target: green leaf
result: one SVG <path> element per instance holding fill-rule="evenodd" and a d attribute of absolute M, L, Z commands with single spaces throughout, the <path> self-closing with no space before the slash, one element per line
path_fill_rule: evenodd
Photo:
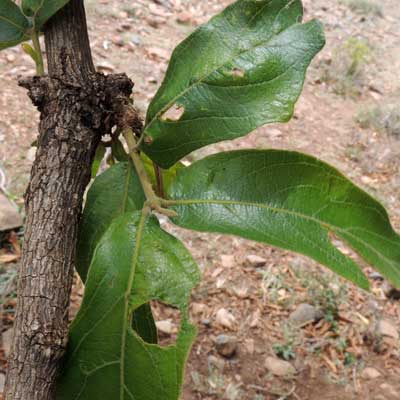
<path fill-rule="evenodd" d="M 94 399 L 147 400 L 178 400 L 183 377 L 184 364 L 195 335 L 195 329 L 187 322 L 187 305 L 191 289 L 195 286 L 199 278 L 198 269 L 187 250 L 178 240 L 162 230 L 154 217 L 147 219 L 138 212 L 123 215 L 113 222 L 99 243 L 91 265 L 82 306 L 71 328 L 68 351 L 61 377 L 58 384 L 58 400 L 90 400 Z M 175 345 L 164 347 L 144 342 L 131 327 L 131 316 L 133 311 L 151 300 L 157 300 L 178 307 L 182 314 L 182 327 Z"/>
<path fill-rule="evenodd" d="M 30 17 L 33 17 L 34 21 L 35 29 L 40 30 L 47 20 L 48 20 L 62 8 L 71 0 L 22 0 L 21 8 L 25 14 Z"/>
<path fill-rule="evenodd" d="M 386 211 L 379 203 L 348 180 L 334 168 L 312 157 L 295 152 L 271 150 L 263 151 L 242 151 L 223 153 L 206 158 L 179 172 L 176 180 L 170 190 L 169 198 L 176 199 L 174 210 L 180 215 L 173 221 L 178 225 L 190 229 L 236 235 L 302 253 L 327 266 L 337 273 L 367 289 L 368 281 L 356 263 L 337 249 L 332 243 L 332 235 L 342 240 L 354 249 L 396 286 L 400 288 L 400 237 L 392 228 Z"/>
<path fill-rule="evenodd" d="M 129 156 L 125 150 L 123 145 L 121 141 L 118 139 L 115 140 L 113 140 L 111 145 L 113 158 L 117 160 L 117 161 L 124 162 L 125 162 L 129 160 Z"/>
<path fill-rule="evenodd" d="M 27 39 L 27 32 L 30 28 L 30 24 L 28 20 L 22 13 L 17 5 L 11 0 L 0 0 L 0 50 L 5 48 L 14 46 L 18 44 Z"/>
<path fill-rule="evenodd" d="M 38 64 L 40 61 L 40 59 L 38 54 L 30 44 L 26 43 L 22 43 L 22 48 L 26 54 L 30 56 L 35 63 Z M 36 141 L 35 141 L 36 143 L 38 142 Z"/>
<path fill-rule="evenodd" d="M 96 151 L 92 166 L 92 168 L 91 177 L 94 178 L 96 177 L 100 167 L 102 161 L 106 152 L 106 148 L 105 148 L 104 144 L 100 143 L 97 148 Z"/>
<path fill-rule="evenodd" d="M 167 168 L 192 151 L 209 144 L 246 135 L 257 127 L 267 123 L 288 121 L 292 116 L 295 103 L 301 92 L 307 68 L 313 58 L 323 46 L 325 41 L 321 25 L 314 20 L 304 24 L 300 23 L 303 13 L 301 0 L 238 0 L 209 22 L 198 29 L 177 47 L 173 54 L 164 82 L 149 107 L 144 134 L 148 137 L 142 147 L 148 156 L 163 168 Z"/>
<path fill-rule="evenodd" d="M 148 343 L 157 344 L 158 340 L 157 327 L 156 327 L 150 304 L 146 303 L 134 311 L 132 318 L 132 327 L 139 335 L 144 341 Z"/>
<path fill-rule="evenodd" d="M 99 241 L 113 220 L 123 214 L 129 211 L 133 211 L 142 209 L 145 199 L 139 180 L 131 162 L 117 164 L 110 168 L 96 179 L 93 184 L 88 193 L 85 207 L 79 229 L 78 238 L 76 264 L 76 268 L 82 280 L 85 282 L 94 251 Z M 150 343 L 157 343 L 157 331 L 151 309 L 149 305 L 144 305 L 135 311 L 132 320 L 132 325 L 142 338 Z"/>
<path fill-rule="evenodd" d="M 35 15 L 39 10 L 42 6 L 43 2 L 43 0 L 22 0 L 21 7 L 23 12 L 26 16 L 31 17 Z"/>
<path fill-rule="evenodd" d="M 126 163 L 118 163 L 96 178 L 88 193 L 84 211 L 80 225 L 78 238 L 76 266 L 77 270 L 84 282 L 86 279 L 87 273 L 95 249 L 99 241 L 113 220 L 117 217 L 129 211 L 141 210 L 145 201 L 145 197 L 138 177 L 131 162 Z"/>

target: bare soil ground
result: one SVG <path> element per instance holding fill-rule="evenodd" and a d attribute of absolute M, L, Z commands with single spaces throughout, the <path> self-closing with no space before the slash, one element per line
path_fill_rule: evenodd
<path fill-rule="evenodd" d="M 384 295 L 384 282 L 371 274 L 372 292 L 366 293 L 343 281 L 308 259 L 291 253 L 235 238 L 192 233 L 169 227 L 191 249 L 203 272 L 203 281 L 193 294 L 190 318 L 199 326 L 199 336 L 190 355 L 183 400 L 267 400 L 272 399 L 323 400 L 334 399 L 393 400 L 400 398 L 400 344 L 397 334 L 382 335 L 377 326 L 382 319 L 399 332 L 400 302 Z M 309 153 L 331 163 L 386 205 L 396 228 L 400 229 L 400 186 L 399 182 L 400 128 L 400 82 L 398 78 L 400 67 L 400 9 L 396 0 L 331 0 L 305 0 L 306 19 L 319 18 L 325 26 L 328 45 L 313 63 L 293 120 L 289 124 L 263 127 L 245 138 L 208 147 L 190 156 L 191 161 L 217 151 L 240 148 L 289 148 Z M 143 113 L 162 80 L 170 54 L 178 42 L 231 1 L 169 0 L 98 0 L 87 0 L 90 33 L 95 63 L 104 72 L 125 72 L 135 81 L 135 103 Z M 30 146 L 35 139 L 38 115 L 17 83 L 17 77 L 35 73 L 31 61 L 16 48 L 0 53 L 0 165 L 8 176 L 7 188 L 20 204 L 34 154 Z M 288 321 L 289 314 L 302 302 L 314 305 L 323 311 L 324 317 L 320 322 L 295 329 Z M 284 354 L 296 369 L 296 374 L 275 377 L 266 369 L 265 358 Z M 231 359 L 223 358 L 216 349 L 215 340 L 221 333 L 237 338 L 237 352 Z M 5 331 L 11 326 L 14 301 L 9 297 L 3 319 Z M 364 376 L 365 367 L 372 367 L 381 374 L 375 380 Z M 81 291 L 76 287 L 73 297 L 73 304 L 79 304 Z M 255 265 L 250 255 L 257 255 L 265 260 Z M 6 264 L 1 271 L 15 270 L 17 264 Z M 175 318 L 165 309 L 159 319 Z M 229 323 L 218 318 L 216 314 L 228 316 Z M 373 271 L 365 265 L 367 275 Z"/>

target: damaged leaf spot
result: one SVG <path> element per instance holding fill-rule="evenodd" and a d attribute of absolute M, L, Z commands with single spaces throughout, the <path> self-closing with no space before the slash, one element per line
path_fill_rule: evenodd
<path fill-rule="evenodd" d="M 243 69 L 237 68 L 233 68 L 232 73 L 232 74 L 234 77 L 243 78 L 245 75 L 245 71 Z"/>
<path fill-rule="evenodd" d="M 170 107 L 161 117 L 161 120 L 166 121 L 177 121 L 181 118 L 185 111 L 184 107 L 175 103 L 175 104 Z"/>
<path fill-rule="evenodd" d="M 144 137 L 144 142 L 146 145 L 150 145 L 152 144 L 154 139 L 153 138 L 152 136 L 148 136 L 148 135 Z"/>
<path fill-rule="evenodd" d="M 353 259 L 357 259 L 357 253 L 354 251 L 342 240 L 333 232 L 329 230 L 328 235 L 328 236 L 331 242 L 335 248 L 341 252 L 344 256 L 349 257 L 349 256 Z"/>

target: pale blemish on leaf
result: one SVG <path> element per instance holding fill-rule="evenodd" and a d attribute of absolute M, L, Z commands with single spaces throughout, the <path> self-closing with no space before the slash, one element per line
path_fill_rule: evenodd
<path fill-rule="evenodd" d="M 153 138 L 152 136 L 146 135 L 144 138 L 144 142 L 146 145 L 150 145 L 152 144 L 154 139 Z"/>
<path fill-rule="evenodd" d="M 232 74 L 234 77 L 243 78 L 245 75 L 245 71 L 243 69 L 237 68 L 233 68 L 232 73 Z"/>
<path fill-rule="evenodd" d="M 175 103 L 161 116 L 161 120 L 166 121 L 179 121 L 185 111 L 184 107 Z"/>

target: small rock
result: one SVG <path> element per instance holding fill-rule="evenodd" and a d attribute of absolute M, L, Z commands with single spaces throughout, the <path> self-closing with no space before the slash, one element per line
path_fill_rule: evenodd
<path fill-rule="evenodd" d="M 13 334 L 13 329 L 10 329 L 2 333 L 2 342 L 4 353 L 6 357 L 7 358 L 10 354 L 11 347 Z"/>
<path fill-rule="evenodd" d="M 268 134 L 272 139 L 276 139 L 282 137 L 282 131 L 278 129 L 270 128 L 268 130 Z"/>
<path fill-rule="evenodd" d="M 207 306 L 205 304 L 199 303 L 192 303 L 191 306 L 192 313 L 195 315 L 199 315 L 204 313 L 207 309 Z"/>
<path fill-rule="evenodd" d="M 158 81 L 157 78 L 153 76 L 150 76 L 146 78 L 146 81 L 149 83 L 155 84 L 159 82 Z"/>
<path fill-rule="evenodd" d="M 374 271 L 375 272 L 373 272 L 369 274 L 369 278 L 373 280 L 383 280 L 383 276 L 379 273 Z"/>
<path fill-rule="evenodd" d="M 117 35 L 112 38 L 113 45 L 114 44 L 119 47 L 123 47 L 125 43 L 124 44 L 124 39 L 120 36 Z"/>
<path fill-rule="evenodd" d="M 211 367 L 213 366 L 219 370 L 223 370 L 225 365 L 225 361 L 223 359 L 210 355 L 208 358 L 208 366 Z"/>
<path fill-rule="evenodd" d="M 130 40 L 133 44 L 138 45 L 140 45 L 142 42 L 142 40 L 140 36 L 134 34 L 130 36 Z"/>
<path fill-rule="evenodd" d="M 35 146 L 31 146 L 27 152 L 26 154 L 26 158 L 29 162 L 33 163 L 36 157 L 37 149 L 37 147 Z"/>
<path fill-rule="evenodd" d="M 5 375 L 1 373 L 0 374 L 0 393 L 3 393 L 4 392 L 5 380 Z"/>
<path fill-rule="evenodd" d="M 191 24 L 192 20 L 192 14 L 187 12 L 181 12 L 177 17 L 177 21 L 178 23 L 187 25 Z"/>
<path fill-rule="evenodd" d="M 233 255 L 221 255 L 221 263 L 224 268 L 231 268 L 235 266 L 235 256 Z"/>
<path fill-rule="evenodd" d="M 211 320 L 207 318 L 203 319 L 201 322 L 204 326 L 209 327 L 211 327 Z"/>
<path fill-rule="evenodd" d="M 283 377 L 284 376 L 292 375 L 296 373 L 295 369 L 289 362 L 272 357 L 267 357 L 265 364 L 266 368 L 274 375 Z"/>
<path fill-rule="evenodd" d="M 381 375 L 381 373 L 377 370 L 373 368 L 368 367 L 364 369 L 361 374 L 361 377 L 366 380 L 373 380 L 379 378 Z"/>
<path fill-rule="evenodd" d="M 114 72 L 115 68 L 112 64 L 106 61 L 103 61 L 97 64 L 97 71 L 100 72 Z"/>
<path fill-rule="evenodd" d="M 21 227 L 23 222 L 22 219 L 17 210 L 8 199 L 8 198 L 0 192 L 0 232 L 9 230 Z"/>
<path fill-rule="evenodd" d="M 378 324 L 378 332 L 383 336 L 391 337 L 392 338 L 398 340 L 399 338 L 399 333 L 396 327 L 390 322 L 386 320 L 381 320 Z"/>
<path fill-rule="evenodd" d="M 400 397 L 400 395 L 395 388 L 391 385 L 387 383 L 384 383 L 380 385 L 380 389 L 382 390 L 385 395 L 389 396 L 394 399 L 399 399 Z"/>
<path fill-rule="evenodd" d="M 219 354 L 227 358 L 229 358 L 233 357 L 237 350 L 237 340 L 235 337 L 222 334 L 217 337 L 215 342 L 217 351 Z"/>
<path fill-rule="evenodd" d="M 149 47 L 147 50 L 147 51 L 149 58 L 153 60 L 153 61 L 168 60 L 170 56 L 170 52 L 168 50 L 158 47 Z"/>
<path fill-rule="evenodd" d="M 289 319 L 292 323 L 298 326 L 304 326 L 305 324 L 315 322 L 321 320 L 323 317 L 323 313 L 315 307 L 309 304 L 303 303 L 298 306 L 295 311 L 290 314 Z"/>
<path fill-rule="evenodd" d="M 233 328 L 236 322 L 236 320 L 232 313 L 231 313 L 227 310 L 223 308 L 219 310 L 218 311 L 216 315 L 216 322 L 226 328 L 231 329 Z"/>
<path fill-rule="evenodd" d="M 126 31 L 127 30 L 128 30 L 132 29 L 132 25 L 129 23 L 123 23 L 120 25 L 122 29 Z"/>
<path fill-rule="evenodd" d="M 246 258 L 247 262 L 253 266 L 256 267 L 261 267 L 265 265 L 267 261 L 266 259 L 257 255 L 248 255 Z"/>
<path fill-rule="evenodd" d="M 385 281 L 382 285 L 382 290 L 384 294 L 388 299 L 399 300 L 400 300 L 400 290 L 399 290 L 392 286 L 389 282 Z"/>
<path fill-rule="evenodd" d="M 174 333 L 176 333 L 177 330 L 175 326 L 172 322 L 171 320 L 165 320 L 163 321 L 157 321 L 156 324 L 157 329 L 161 332 L 165 334 L 170 335 Z"/>
<path fill-rule="evenodd" d="M 7 61 L 10 63 L 14 62 L 16 60 L 16 56 L 13 54 L 8 54 L 6 57 Z"/>
<path fill-rule="evenodd" d="M 149 26 L 153 27 L 153 28 L 157 29 L 167 21 L 165 19 L 154 16 L 148 16 L 146 20 Z"/>

